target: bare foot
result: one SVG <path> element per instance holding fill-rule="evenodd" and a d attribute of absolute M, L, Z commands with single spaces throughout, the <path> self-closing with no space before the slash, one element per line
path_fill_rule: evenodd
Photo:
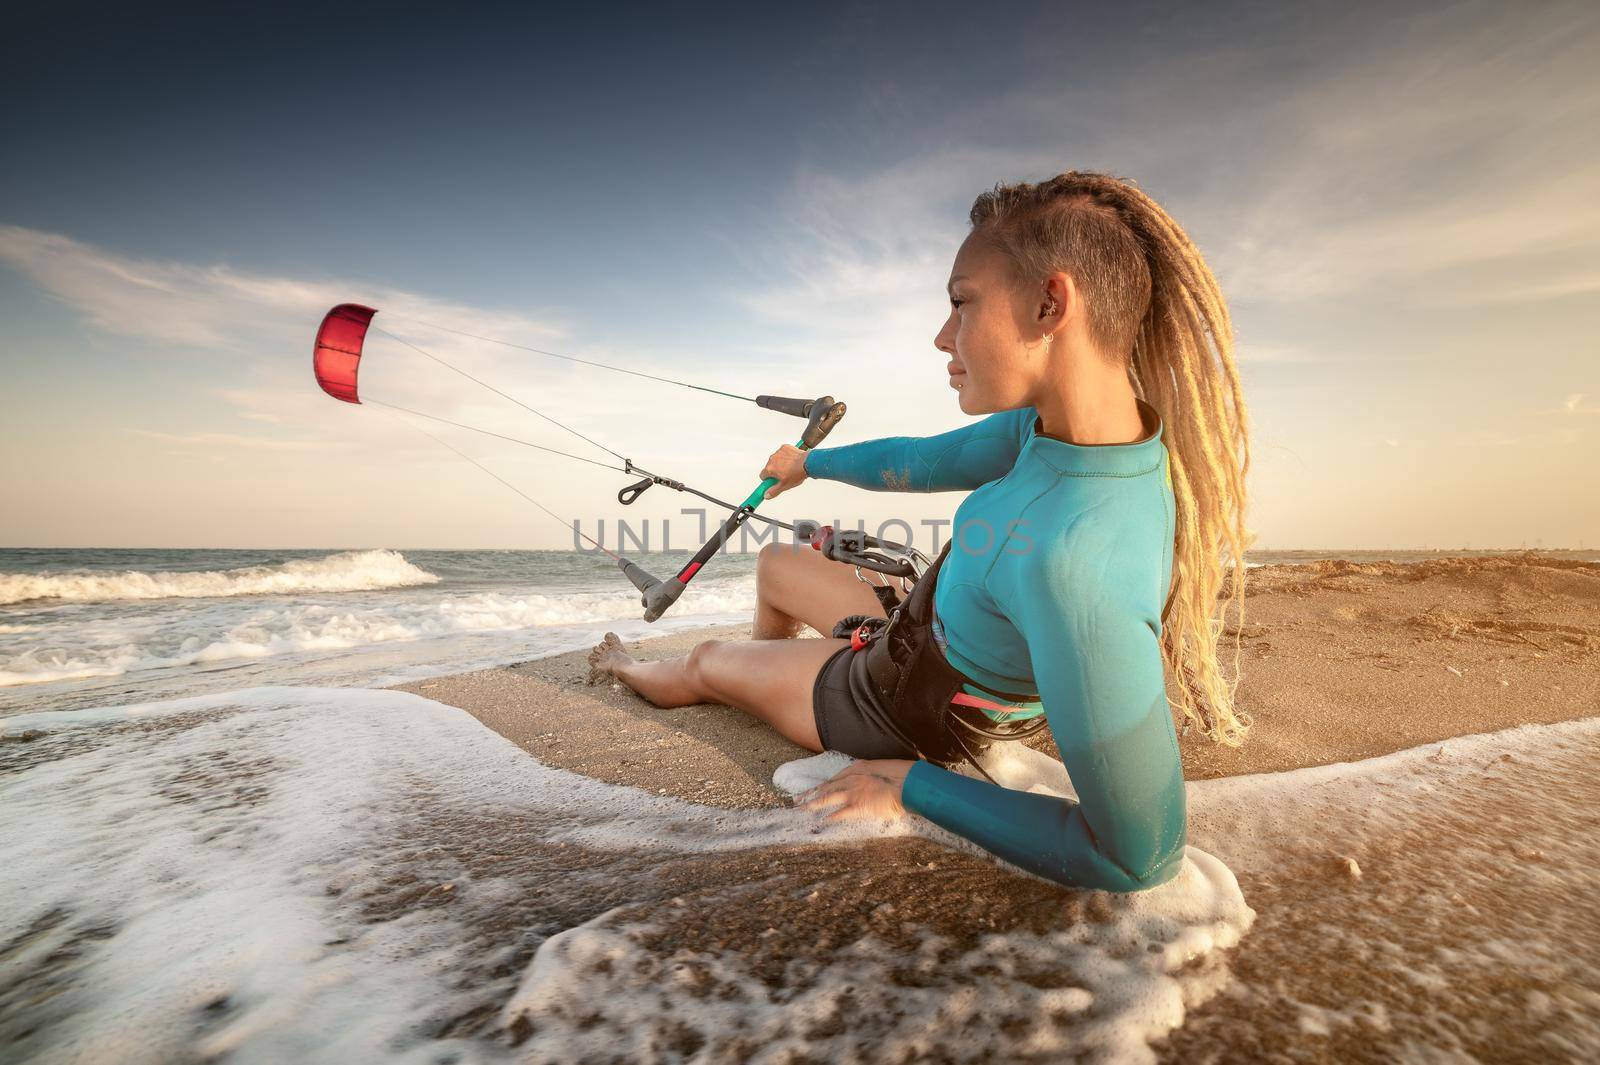
<path fill-rule="evenodd" d="M 603 635 L 602 641 L 593 648 L 588 657 L 590 668 L 588 683 L 592 685 L 599 683 L 608 676 L 615 676 L 617 669 L 635 661 L 625 651 L 619 638 L 612 632 L 608 632 Z"/>

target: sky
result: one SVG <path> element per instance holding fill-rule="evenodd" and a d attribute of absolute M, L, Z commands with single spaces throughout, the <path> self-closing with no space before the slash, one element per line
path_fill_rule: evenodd
<path fill-rule="evenodd" d="M 964 423 L 932 340 L 948 312 L 944 286 L 972 198 L 995 183 L 1096 168 L 1136 181 L 1187 229 L 1217 274 L 1233 314 L 1252 445 L 1247 522 L 1260 549 L 1578 547 L 1600 541 L 1600 9 L 1593 4 L 948 4 L 927 2 L 571 9 L 461 5 L 447 13 L 346 5 L 120 9 L 59 3 L 11 12 L 0 48 L 0 547 L 570 547 L 571 532 L 395 414 L 324 397 L 309 374 L 311 338 L 326 308 L 350 300 L 380 308 L 375 322 L 657 472 L 742 500 L 768 454 L 795 437 L 799 422 L 737 402 L 466 339 L 456 329 L 736 392 L 839 397 L 850 409 L 830 443 L 940 432 Z M 613 496 L 627 477 L 436 425 L 427 430 L 586 530 L 672 521 L 673 548 L 698 538 L 688 498 L 657 488 L 625 512 Z M 364 394 L 562 449 L 610 458 L 375 332 L 362 365 Z M 959 496 L 874 493 L 815 481 L 767 505 L 776 516 L 864 522 L 948 520 Z"/>

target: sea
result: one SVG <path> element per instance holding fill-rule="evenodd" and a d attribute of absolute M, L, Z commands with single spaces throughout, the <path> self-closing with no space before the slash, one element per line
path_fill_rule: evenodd
<path fill-rule="evenodd" d="M 271 684 L 381 685 L 550 655 L 593 644 L 608 627 L 628 639 L 748 618 L 754 603 L 754 555 L 727 553 L 696 581 L 670 614 L 652 626 L 642 622 L 638 596 L 607 555 L 567 551 L 400 551 L 382 548 L 350 551 L 130 550 L 0 550 L 0 715 L 35 709 L 61 709 L 168 698 Z M 656 555 L 646 564 L 667 575 L 689 557 Z"/>
<path fill-rule="evenodd" d="M 1250 1060 L 1583 1061 L 1600 1058 L 1600 719 L 1506 729 L 1344 765 L 1190 783 L 1190 850 L 1177 880 L 1133 897 L 1047 889 L 924 822 L 828 824 L 798 810 L 722 811 L 545 766 L 461 712 L 386 685 L 579 650 L 613 629 L 626 640 L 748 620 L 754 601 L 754 555 L 720 555 L 662 622 L 644 624 L 636 596 L 608 557 L 567 551 L 366 550 L 0 550 L 0 1059 L 7 1062 L 1070 1061 Z M 1252 552 L 1250 564 L 1421 559 L 1500 552 Z M 1071 797 L 1060 763 L 1028 754 L 1007 768 L 1006 786 Z M 845 764 L 828 754 L 779 767 L 776 786 L 796 792 Z M 640 560 L 666 574 L 688 555 Z M 1599 552 L 1547 552 L 1600 562 Z"/>

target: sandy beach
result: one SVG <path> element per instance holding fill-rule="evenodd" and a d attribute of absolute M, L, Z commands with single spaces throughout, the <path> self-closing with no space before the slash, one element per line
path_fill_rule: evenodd
<path fill-rule="evenodd" d="M 1131 896 L 1069 890 L 1014 870 L 921 820 L 829 826 L 791 805 L 773 778 L 835 769 L 727 706 L 656 710 L 618 685 L 588 685 L 584 641 L 615 625 L 640 657 L 679 655 L 707 636 L 746 639 L 746 626 L 699 627 L 649 639 L 631 617 L 510 629 L 560 654 L 391 687 L 327 686 L 286 671 L 187 696 L 20 715 L 0 722 L 0 779 L 8 800 L 0 904 L 12 927 L 0 940 L 0 1046 L 19 1061 L 329 1060 L 750 1062 L 1591 1061 L 1600 1047 L 1600 773 L 1600 562 L 1522 555 L 1416 561 L 1269 565 L 1250 571 L 1239 696 L 1256 729 L 1238 751 L 1183 738 L 1190 848 L 1176 880 Z M 440 608 L 418 597 L 326 612 L 332 618 L 421 624 Z M 566 601 L 467 594 L 472 609 L 569 611 Z"/>
<path fill-rule="evenodd" d="M 1251 571 L 1239 699 L 1257 723 L 1244 748 L 1225 751 L 1187 736 L 1181 747 L 1192 794 L 1191 840 L 1226 856 L 1256 917 L 1239 946 L 1172 969 L 1188 1015 L 1174 1031 L 1152 1021 L 1146 1037 L 1159 1060 L 1385 1061 L 1424 1051 L 1495 1060 L 1580 1060 L 1600 1042 L 1600 983 L 1585 945 L 1599 912 L 1569 885 L 1587 869 L 1595 819 L 1594 737 L 1524 748 L 1457 737 L 1600 715 L 1600 565 L 1520 555 L 1401 564 L 1328 562 Z M 703 1019 L 688 1026 L 646 1010 L 599 1029 L 694 1060 L 736 1060 L 761 1047 L 800 1045 L 825 1057 L 834 1038 L 852 1060 L 991 1060 L 982 1047 L 996 1039 L 1008 1058 L 1059 1060 L 1100 1039 L 1091 1019 L 1052 1012 L 1049 988 L 1093 986 L 1092 972 L 1065 958 L 1034 974 L 1002 948 L 1016 936 L 1061 939 L 1116 922 L 1102 895 L 1068 892 L 921 837 L 854 845 L 764 847 L 672 864 L 661 892 L 607 915 L 608 947 L 548 947 L 545 955 L 580 977 L 587 994 L 647 996 L 653 981 L 613 974 L 616 957 L 690 968 L 705 995 L 740 996 L 738 982 L 718 983 L 719 957 L 783 1002 L 824 996 L 827 1023 L 774 1022 L 759 1039 Z M 657 710 L 615 685 L 588 686 L 582 653 L 407 685 L 407 689 L 464 710 L 549 765 L 713 807 L 751 809 L 788 805 L 770 781 L 776 766 L 807 754 L 726 706 Z M 523 992 L 499 1016 L 508 1042 L 559 1036 L 556 1046 L 586 1046 L 578 998 Z M 952 1017 L 911 995 L 920 980 L 909 964 L 929 935 L 972 995 L 1000 995 Z M 1400 751 L 1335 798 L 1287 771 L 1371 758 Z M 635 644 L 641 657 L 680 655 L 702 637 L 748 638 L 738 626 Z M 849 971 L 858 944 L 880 962 L 841 993 L 818 973 Z M 1009 993 L 983 990 L 992 971 L 1010 972 Z M 1530 806 L 1547 787 L 1560 793 L 1558 809 Z M 1553 821 L 1564 828 L 1524 839 L 1524 829 Z M 1148 1053 L 1132 1045 L 1107 1051 L 1114 1060 Z M 1118 1022 L 1137 1031 L 1137 1011 Z"/>
<path fill-rule="evenodd" d="M 1600 565 L 1525 554 L 1409 563 L 1326 561 L 1303 566 L 1269 565 L 1250 570 L 1240 648 L 1239 705 L 1254 717 L 1253 733 L 1240 749 L 1221 748 L 1193 735 L 1181 738 L 1186 778 L 1192 780 L 1270 772 L 1369 758 L 1442 740 L 1529 723 L 1546 723 L 1600 715 Z M 547 764 L 712 806 L 741 809 L 788 804 L 770 784 L 776 766 L 809 754 L 738 711 L 712 704 L 661 711 L 616 684 L 589 686 L 584 652 L 404 685 L 402 689 L 461 708 Z M 629 650 L 645 660 L 683 655 L 701 639 L 749 639 L 749 626 L 730 626 L 632 643 Z M 1225 631 L 1224 654 L 1231 653 L 1234 628 Z M 1054 753 L 1047 735 L 1035 744 Z"/>

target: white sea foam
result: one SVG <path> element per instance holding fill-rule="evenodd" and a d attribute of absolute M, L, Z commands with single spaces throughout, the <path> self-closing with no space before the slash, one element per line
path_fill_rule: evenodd
<path fill-rule="evenodd" d="M 588 866 L 609 867 L 603 851 L 736 851 L 767 843 L 824 843 L 916 831 L 915 824 L 824 826 L 797 809 L 729 814 L 546 768 L 459 712 L 401 692 L 260 689 L 130 708 L 28 714 L 0 724 L 0 801 L 8 812 L 0 844 L 0 942 L 27 944 L 14 961 L 26 988 L 56 987 L 56 995 L 0 1002 L 0 1039 L 41 1060 L 112 1060 L 133 1063 L 226 1056 L 239 1061 L 433 1060 L 452 1051 L 463 1060 L 504 1060 L 504 1043 L 435 1037 L 450 1021 L 497 1002 L 507 1025 L 532 1013 L 540 1035 L 508 1055 L 514 1060 L 574 1060 L 595 1052 L 640 1051 L 664 1024 L 765 1033 L 774 1050 L 808 1046 L 813 1022 L 870 979 L 888 1004 L 874 1033 L 846 1030 L 820 1045 L 848 1055 L 868 1038 L 906 1047 L 1006 1016 L 991 1009 L 1037 1008 L 1110 1058 L 1123 1057 L 1180 1020 L 1185 996 L 1205 996 L 1180 969 L 1235 942 L 1250 920 L 1230 874 L 1201 854 L 1177 881 L 1145 896 L 1112 897 L 1109 921 L 1052 936 L 998 935 L 949 965 L 932 939 L 916 958 L 872 957 L 863 944 L 788 1003 L 762 989 L 735 953 L 704 958 L 741 996 L 708 999 L 684 983 L 594 971 L 595 952 L 643 957 L 635 926 L 610 920 L 591 894 L 618 896 L 616 873 L 585 880 Z M 542 927 L 553 933 L 518 977 L 466 978 Z M 1069 974 L 1081 987 L 1035 978 L 1039 986 L 979 973 L 990 967 L 1026 974 Z M 650 895 L 654 860 L 642 861 L 620 900 Z M 926 986 L 908 989 L 884 977 L 900 961 L 925 974 Z M 572 855 L 561 864 L 526 850 L 539 841 Z M 571 1023 L 565 1004 L 580 1001 L 599 1021 Z M 717 906 L 722 885 L 709 885 L 695 904 Z M 549 925 L 548 911 L 575 915 Z"/>
<path fill-rule="evenodd" d="M 1221 956 L 1237 944 L 1254 919 L 1230 871 L 1212 856 L 1191 847 L 1177 877 L 1158 888 L 1130 896 L 1103 895 L 1101 919 L 1075 922 L 1056 932 L 995 931 L 963 951 L 930 930 L 907 949 L 869 935 L 832 957 L 822 953 L 821 970 L 771 989 L 750 970 L 743 952 L 678 951 L 664 958 L 645 944 L 656 929 L 650 923 L 619 921 L 609 914 L 550 938 L 541 948 L 500 1018 L 527 1060 L 659 1059 L 662 1047 L 699 1053 L 693 1060 L 743 1061 L 756 1051 L 760 1060 L 889 1061 L 1069 1060 L 1099 1062 L 1155 1061 L 1150 1045 L 1183 1022 L 1186 1007 L 1213 997 L 1227 982 Z"/>
<path fill-rule="evenodd" d="M 435 583 L 440 579 L 407 561 L 400 553 L 387 549 L 336 553 L 319 559 L 300 559 L 269 566 L 255 566 L 221 571 L 48 574 L 0 574 L 0 605 L 42 600 L 84 602 L 342 592 L 415 586 Z"/>
<path fill-rule="evenodd" d="M 34 625 L 11 626 L 0 641 L 0 688 L 115 676 L 157 670 L 282 656 L 311 655 L 401 643 L 483 634 L 506 634 L 635 618 L 639 613 L 637 596 L 611 588 L 606 591 L 515 594 L 488 592 L 417 598 L 264 606 L 248 603 L 213 604 L 203 609 L 137 617 L 44 618 Z M 742 578 L 692 587 L 680 603 L 673 619 L 747 612 L 754 607 L 754 578 Z M 523 646 L 521 658 L 539 649 Z"/>
<path fill-rule="evenodd" d="M 1271 990 L 1247 987 L 1227 996 L 1229 947 L 1261 938 L 1229 867 L 1292 878 L 1304 863 L 1380 847 L 1396 832 L 1423 832 L 1421 873 L 1381 886 L 1403 855 L 1359 852 L 1372 887 L 1362 894 L 1314 879 L 1312 899 L 1274 913 L 1271 931 L 1303 917 L 1311 924 L 1278 947 L 1323 978 L 1319 949 L 1379 974 L 1387 956 L 1432 986 L 1414 1024 L 1436 1042 L 1389 1043 L 1397 1056 L 1462 1058 L 1467 1025 L 1427 1017 L 1480 982 L 1495 996 L 1511 974 L 1543 965 L 1551 981 L 1526 1003 L 1550 1032 L 1553 1057 L 1593 1048 L 1596 1009 L 1570 975 L 1594 943 L 1539 916 L 1584 899 L 1596 846 L 1583 818 L 1592 796 L 1565 794 L 1600 746 L 1600 720 L 1522 728 L 1347 765 L 1190 785 L 1191 845 L 1180 878 L 1147 893 L 1101 898 L 1101 917 L 1044 933 L 998 930 L 957 951 L 931 933 L 908 949 L 872 940 L 816 955 L 775 990 L 753 972 L 743 944 L 663 955 L 650 942 L 651 918 L 612 905 L 663 896 L 655 874 L 671 855 L 921 832 L 952 841 L 921 821 L 822 829 L 801 810 L 730 814 L 544 767 L 460 712 L 403 692 L 262 689 L 130 708 L 27 714 L 0 725 L 0 938 L 17 979 L 0 986 L 0 1041 L 30 1060 L 146 1062 L 217 1058 L 252 1061 L 534 1061 L 685 1056 L 698 1060 L 917 1057 L 1147 1061 L 1196 1008 L 1263 1002 L 1233 1033 L 1277 1025 L 1304 1039 L 1335 1039 L 1341 1031 L 1404 1032 L 1408 1020 L 1363 997 L 1335 1004 L 1260 998 Z M 1452 806 L 1481 822 L 1472 786 L 1488 780 L 1535 808 L 1509 811 L 1521 841 L 1549 858 L 1518 870 L 1502 824 L 1462 839 L 1445 830 Z M 1537 896 L 1482 942 L 1465 934 L 1493 920 L 1442 898 L 1487 877 L 1516 877 Z M 1398 939 L 1418 914 L 1453 950 L 1421 954 Z M 684 902 L 693 908 L 748 904 L 716 882 Z M 1364 910 L 1391 943 L 1342 941 Z M 838 765 L 812 759 L 781 774 L 793 788 Z M 1022 761 L 1007 770 L 1017 787 L 1039 768 Z M 1288 963 L 1270 968 L 1268 982 L 1291 976 Z M 1057 781 L 1035 774 L 1032 787 L 1049 792 Z"/>
<path fill-rule="evenodd" d="M 444 981 L 462 953 L 462 932 L 447 913 L 413 912 L 396 921 L 364 922 L 362 900 L 379 897 L 411 868 L 389 845 L 409 835 L 413 817 L 484 805 L 514 817 L 558 797 L 604 804 L 608 789 L 543 768 L 460 713 L 402 693 L 264 689 L 214 700 L 187 700 L 123 710 L 29 715 L 6 722 L 4 735 L 41 731 L 46 737 L 3 748 L 11 757 L 48 759 L 5 777 L 0 892 L 0 942 L 32 942 L 15 964 L 35 968 L 33 991 L 61 977 L 48 956 L 59 946 L 88 954 L 58 995 L 42 1005 L 0 1004 L 0 1044 L 31 1031 L 20 1053 L 42 1060 L 160 1062 L 229 1056 L 235 1061 L 368 1061 L 409 1056 L 394 1043 L 418 1043 L 414 1020 L 462 997 Z"/>

